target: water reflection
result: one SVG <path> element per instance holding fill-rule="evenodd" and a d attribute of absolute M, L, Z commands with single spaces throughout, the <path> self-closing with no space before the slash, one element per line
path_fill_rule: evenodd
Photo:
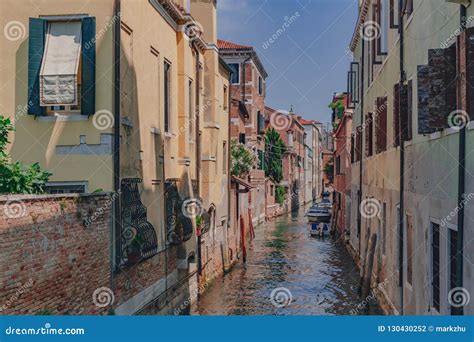
<path fill-rule="evenodd" d="M 238 263 L 228 275 L 216 280 L 198 302 L 192 310 L 192 314 L 211 315 L 333 315 L 348 314 L 362 302 L 357 293 L 359 282 L 358 270 L 343 245 L 330 238 L 313 238 L 309 236 L 309 229 L 301 209 L 300 214 L 283 217 L 256 229 L 256 238 L 249 243 L 247 264 Z M 273 290 L 280 287 L 288 289 L 291 293 L 292 301 L 285 307 L 276 307 L 269 298 Z M 372 306 L 369 311 L 360 310 L 359 314 L 382 314 L 379 308 Z"/>

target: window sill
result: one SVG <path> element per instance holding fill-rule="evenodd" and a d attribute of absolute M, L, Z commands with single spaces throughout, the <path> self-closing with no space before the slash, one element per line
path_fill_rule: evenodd
<path fill-rule="evenodd" d="M 43 116 L 39 116 L 37 117 L 39 122 L 79 122 L 88 121 L 88 116 L 79 114 L 54 114 L 56 115 Z"/>
<path fill-rule="evenodd" d="M 176 136 L 174 133 L 168 132 L 164 132 L 164 137 L 169 139 Z"/>
<path fill-rule="evenodd" d="M 204 128 L 209 128 L 220 129 L 220 124 L 216 122 L 207 122 L 204 124 Z"/>

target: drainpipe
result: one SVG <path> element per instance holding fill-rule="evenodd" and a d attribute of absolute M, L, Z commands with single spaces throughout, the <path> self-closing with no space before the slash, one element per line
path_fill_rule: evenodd
<path fill-rule="evenodd" d="M 113 155 L 113 178 L 114 190 L 116 194 L 120 192 L 120 109 L 120 40 L 121 20 L 115 20 L 114 45 L 114 124 Z M 114 215 L 115 231 L 114 230 L 115 243 L 121 240 L 121 205 L 120 196 L 118 196 L 114 202 Z M 114 270 L 117 271 L 120 264 L 120 251 L 115 250 L 115 261 Z M 115 14 L 116 18 L 120 18 L 120 13 L 121 7 L 120 0 L 115 0 Z M 111 250 L 114 250 L 116 244 L 114 244 Z"/>
<path fill-rule="evenodd" d="M 231 80 L 232 74 L 229 75 L 228 101 L 227 110 L 228 117 L 227 150 L 227 175 L 228 179 L 227 180 L 227 209 L 228 207 L 227 228 L 225 229 L 229 230 L 231 226 L 231 145 L 231 103 L 232 105 L 231 98 L 231 87 L 232 85 Z M 228 230 L 226 233 L 226 246 L 227 248 L 225 252 L 227 256 L 228 267 L 230 266 L 229 257 L 229 249 Z"/>
<path fill-rule="evenodd" d="M 201 75 L 201 71 L 199 59 L 199 52 L 196 48 L 196 66 L 195 64 L 196 72 L 196 89 L 195 106 L 196 104 L 195 113 L 195 139 L 196 153 L 195 151 L 196 159 L 196 170 L 197 190 L 197 194 L 194 194 L 195 197 L 199 197 L 200 193 L 200 182 L 201 160 L 201 155 L 200 128 L 200 114 L 201 110 L 200 105 L 200 98 L 201 94 L 200 87 Z M 200 234 L 197 238 L 197 261 L 198 275 L 201 276 L 202 272 L 202 267 L 201 258 L 202 254 L 201 247 L 201 237 Z"/>
<path fill-rule="evenodd" d="M 400 144 L 400 177 L 399 181 L 400 185 L 399 198 L 399 204 L 400 208 L 399 215 L 399 273 L 400 299 L 400 314 L 404 315 L 404 279 L 403 275 L 404 251 L 404 237 L 403 239 L 404 234 L 403 230 L 404 224 L 404 158 L 405 153 L 402 129 L 402 119 L 399 120 L 398 140 Z M 399 0 L 399 21 L 398 25 L 399 27 L 400 47 L 399 51 L 400 69 L 399 92 L 401 92 L 405 80 L 404 63 L 404 10 L 403 1 Z M 401 100 L 401 96 L 399 96 L 399 103 Z M 402 108 L 400 103 L 398 108 Z"/>
<path fill-rule="evenodd" d="M 359 180 L 358 203 L 358 214 L 357 218 L 358 236 L 358 254 L 360 260 L 361 254 L 361 220 L 362 220 L 360 207 L 362 200 L 362 181 L 363 163 L 363 159 L 364 155 L 362 145 L 363 147 L 363 140 L 361 136 L 361 151 L 359 152 L 361 157 L 359 163 Z M 361 121 L 361 125 L 365 124 L 364 123 L 364 83 L 365 61 L 365 41 L 366 40 L 362 39 L 362 46 L 361 75 L 362 73 L 361 82 L 360 101 Z M 360 134 L 363 132 L 359 132 L 356 134 Z M 357 146 L 357 140 L 356 143 Z"/>
<path fill-rule="evenodd" d="M 458 221 L 457 244 L 456 251 L 457 249 L 456 266 L 456 287 L 463 287 L 463 253 L 464 231 L 464 218 L 465 212 L 464 208 L 465 192 L 465 169 L 466 147 L 466 125 L 463 125 L 459 135 L 459 151 L 458 182 Z M 460 5 L 460 26 L 464 32 L 466 25 L 466 8 L 464 5 Z M 463 315 L 463 306 L 459 307 L 451 307 L 451 315 Z M 472 94 L 467 93 L 466 99 Z M 469 92 L 469 87 L 466 87 L 466 91 Z M 469 42 L 469 37 L 466 38 Z"/>
<path fill-rule="evenodd" d="M 195 64 L 196 72 L 196 94 L 195 103 L 196 107 L 195 112 L 195 128 L 196 160 L 196 171 L 197 187 L 198 197 L 200 192 L 200 181 L 201 159 L 201 148 L 199 130 L 200 132 L 200 110 L 201 112 L 200 103 L 200 97 L 201 93 L 200 89 L 201 73 L 199 58 L 199 52 L 196 48 L 196 66 Z"/>

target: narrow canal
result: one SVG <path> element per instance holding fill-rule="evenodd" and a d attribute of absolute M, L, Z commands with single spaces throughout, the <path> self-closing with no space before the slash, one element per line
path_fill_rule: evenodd
<path fill-rule="evenodd" d="M 331 237 L 321 238 L 310 237 L 308 225 L 304 216 L 304 210 L 300 208 L 300 213 L 286 216 L 256 228 L 256 238 L 249 243 L 247 264 L 240 262 L 226 275 L 214 281 L 192 309 L 192 315 L 342 315 L 357 314 L 383 314 L 372 300 L 368 310 L 357 310 L 357 306 L 364 302 L 358 295 L 359 275 L 355 264 L 343 245 Z"/>

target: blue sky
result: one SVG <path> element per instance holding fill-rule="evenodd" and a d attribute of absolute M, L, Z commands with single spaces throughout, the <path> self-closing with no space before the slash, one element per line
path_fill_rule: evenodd
<path fill-rule="evenodd" d="M 246 45 L 252 45 L 257 51 L 268 73 L 266 104 L 276 109 L 289 109 L 292 104 L 294 111 L 308 119 L 315 119 L 325 123 L 330 121 L 330 111 L 328 105 L 334 92 L 345 91 L 348 67 L 350 60 L 347 51 L 357 17 L 358 0 L 218 0 L 218 38 Z M 285 17 L 289 20 L 293 15 L 293 20 L 277 38 L 273 43 L 268 44 L 269 40 L 285 22 Z"/>

